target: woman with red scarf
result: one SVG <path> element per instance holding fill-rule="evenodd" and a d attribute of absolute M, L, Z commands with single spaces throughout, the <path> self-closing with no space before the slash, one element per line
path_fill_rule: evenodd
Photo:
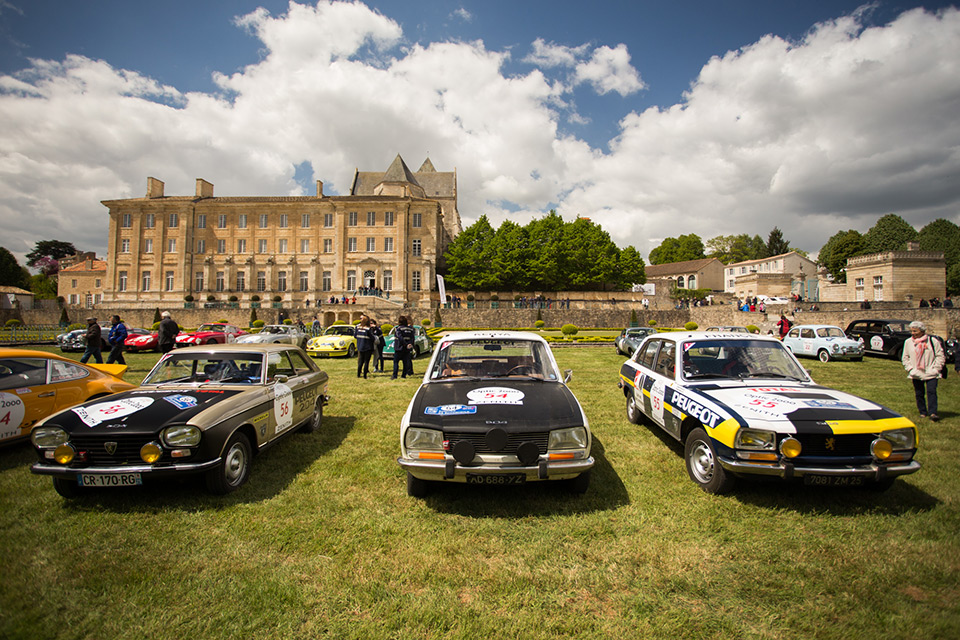
<path fill-rule="evenodd" d="M 937 381 L 945 361 L 945 356 L 941 342 L 927 336 L 923 322 L 915 321 L 909 325 L 912 338 L 905 340 L 902 356 L 902 363 L 914 385 L 917 407 L 921 417 L 928 417 L 934 422 L 938 421 Z"/>

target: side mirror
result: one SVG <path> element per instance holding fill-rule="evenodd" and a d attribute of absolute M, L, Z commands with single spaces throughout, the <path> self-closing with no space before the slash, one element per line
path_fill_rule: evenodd
<path fill-rule="evenodd" d="M 565 384 L 569 383 L 572 379 L 572 369 L 567 369 L 565 370 L 564 371 L 564 384 Z"/>
<path fill-rule="evenodd" d="M 272 379 L 272 383 L 286 383 L 288 380 L 288 376 L 282 374 L 278 374 Z"/>

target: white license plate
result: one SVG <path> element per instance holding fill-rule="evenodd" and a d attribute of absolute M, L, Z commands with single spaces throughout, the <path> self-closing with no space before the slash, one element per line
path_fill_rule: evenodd
<path fill-rule="evenodd" d="M 124 473 L 122 474 L 80 474 L 78 477 L 78 485 L 85 487 L 120 487 L 142 485 L 141 473 Z"/>

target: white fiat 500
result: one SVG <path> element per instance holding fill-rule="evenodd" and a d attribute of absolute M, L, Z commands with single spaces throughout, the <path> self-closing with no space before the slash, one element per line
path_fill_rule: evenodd
<path fill-rule="evenodd" d="M 401 455 L 396 461 L 407 473 L 407 494 L 418 497 L 424 496 L 434 481 L 492 485 L 512 485 L 545 480 L 565 480 L 571 492 L 586 492 L 594 459 L 591 455 L 592 440 L 587 418 L 567 384 L 571 372 L 561 373 L 545 340 L 535 334 L 519 332 L 465 332 L 446 335 L 437 345 L 423 379 L 402 420 L 400 432 Z"/>
<path fill-rule="evenodd" d="M 775 338 L 731 333 L 687 332 L 658 334 L 647 339 L 621 367 L 619 385 L 625 395 L 627 418 L 636 425 L 646 419 L 683 444 L 688 476 L 709 493 L 724 493 L 732 488 L 736 477 L 764 476 L 800 480 L 806 484 L 825 486 L 864 486 L 889 487 L 897 476 L 916 472 L 921 465 L 913 459 L 917 448 L 917 430 L 911 421 L 876 403 L 816 384 L 787 349 Z"/>

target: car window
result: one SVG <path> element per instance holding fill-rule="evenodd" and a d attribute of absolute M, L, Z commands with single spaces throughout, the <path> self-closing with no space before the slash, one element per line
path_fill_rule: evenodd
<path fill-rule="evenodd" d="M 0 360 L 0 389 L 10 389 L 36 386 L 46 384 L 46 360 L 38 358 L 10 358 Z"/>
<path fill-rule="evenodd" d="M 675 359 L 676 347 L 675 343 L 664 341 L 662 346 L 658 355 L 655 371 L 660 374 L 671 379 L 675 377 Z"/>
<path fill-rule="evenodd" d="M 824 327 L 817 330 L 817 335 L 821 337 L 829 337 L 844 338 L 845 336 L 842 330 L 837 327 Z"/>
<path fill-rule="evenodd" d="M 243 384 L 259 384 L 261 380 L 261 371 L 262 355 L 253 353 L 234 353 L 219 355 L 203 353 L 176 353 L 161 360 L 143 381 L 143 385 L 158 384 L 191 383 L 196 384 L 218 383 Z"/>
<path fill-rule="evenodd" d="M 659 346 L 662 341 L 658 340 L 649 340 L 635 356 L 635 361 L 648 369 L 653 369 L 653 365 Z"/>
<path fill-rule="evenodd" d="M 50 376 L 50 382 L 53 383 L 61 382 L 83 378 L 89 375 L 88 370 L 76 364 L 67 362 L 63 362 L 51 359 L 50 364 L 51 369 Z"/>
<path fill-rule="evenodd" d="M 792 328 L 788 334 L 788 337 L 795 338 L 797 338 L 799 334 L 799 329 L 797 328 Z"/>
<path fill-rule="evenodd" d="M 497 339 L 460 340 L 444 343 L 431 371 L 431 378 L 438 379 L 465 377 L 471 378 L 482 377 L 531 377 L 540 379 L 557 380 L 556 373 L 546 352 L 546 347 L 540 342 L 529 340 Z"/>
<path fill-rule="evenodd" d="M 293 369 L 295 370 L 295 375 L 302 375 L 312 371 L 311 367 L 306 360 L 302 353 L 295 351 L 288 351 L 287 353 L 291 361 Z"/>
<path fill-rule="evenodd" d="M 810 339 L 814 338 L 814 330 L 807 328 L 801 330 L 800 337 L 806 339 Z"/>

